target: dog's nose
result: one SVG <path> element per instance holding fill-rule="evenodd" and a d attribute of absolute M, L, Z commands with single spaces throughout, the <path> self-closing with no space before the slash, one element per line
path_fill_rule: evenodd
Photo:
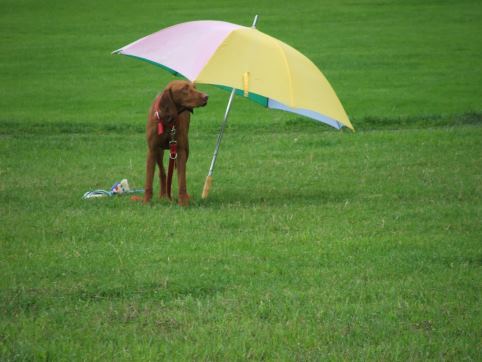
<path fill-rule="evenodd" d="M 207 103 L 208 99 L 208 95 L 207 94 L 203 94 L 203 101 Z"/>

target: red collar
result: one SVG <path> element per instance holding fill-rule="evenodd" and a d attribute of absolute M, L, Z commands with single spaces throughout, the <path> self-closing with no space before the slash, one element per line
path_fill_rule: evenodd
<path fill-rule="evenodd" d="M 157 128 L 158 135 L 162 135 L 164 132 L 164 120 L 161 119 L 159 115 L 159 111 L 156 111 L 155 114 L 158 121 Z M 168 124 L 168 127 L 171 129 L 175 128 L 175 122 L 174 120 Z"/>
<path fill-rule="evenodd" d="M 157 131 L 158 135 L 160 135 L 164 133 L 164 127 L 163 122 L 160 118 L 159 113 L 159 111 L 156 111 L 155 114 L 158 121 L 157 127 Z"/>
<path fill-rule="evenodd" d="M 155 111 L 155 115 L 158 121 L 158 125 L 157 127 L 158 131 L 158 135 L 160 135 L 164 133 L 164 124 L 165 122 L 160 118 L 159 111 Z M 183 108 L 182 110 L 178 112 L 178 116 L 182 113 L 186 111 L 188 111 L 191 113 L 193 113 L 193 109 L 189 108 Z M 167 125 L 172 129 L 174 126 L 175 128 L 175 121 L 173 120 L 172 122 Z"/>

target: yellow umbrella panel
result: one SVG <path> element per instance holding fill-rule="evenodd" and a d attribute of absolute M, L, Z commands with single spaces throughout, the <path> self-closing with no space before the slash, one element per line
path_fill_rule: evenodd
<path fill-rule="evenodd" d="M 330 119 L 334 127 L 339 128 L 343 125 L 353 130 L 353 127 L 349 119 L 333 89 L 321 72 L 310 60 L 295 49 L 284 43 L 253 28 L 241 28 L 231 32 L 220 45 L 196 78 L 195 82 L 227 86 L 231 88 L 235 88 L 267 98 L 267 107 L 280 109 L 304 115 L 325 122 Z"/>

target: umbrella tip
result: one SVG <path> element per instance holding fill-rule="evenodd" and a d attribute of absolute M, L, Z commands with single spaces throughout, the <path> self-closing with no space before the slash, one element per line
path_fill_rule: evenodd
<path fill-rule="evenodd" d="M 252 25 L 252 28 L 256 28 L 256 25 L 258 21 L 259 15 L 255 15 Z"/>

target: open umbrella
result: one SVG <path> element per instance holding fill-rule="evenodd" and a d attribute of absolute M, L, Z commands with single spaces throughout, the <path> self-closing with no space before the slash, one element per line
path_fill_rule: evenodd
<path fill-rule="evenodd" d="M 175 75 L 180 75 L 194 82 L 220 86 L 231 91 L 223 122 L 203 192 L 203 198 L 207 197 L 220 144 L 234 95 L 240 94 L 268 108 L 278 109 L 302 115 L 327 124 L 338 129 L 344 126 L 354 130 L 347 115 L 334 91 L 319 69 L 306 57 L 297 50 L 277 39 L 258 31 L 255 27 L 258 18 L 256 15 L 252 28 L 221 21 L 195 21 L 178 24 L 161 30 L 138 40 L 113 52 L 144 60 L 159 66 Z"/>

